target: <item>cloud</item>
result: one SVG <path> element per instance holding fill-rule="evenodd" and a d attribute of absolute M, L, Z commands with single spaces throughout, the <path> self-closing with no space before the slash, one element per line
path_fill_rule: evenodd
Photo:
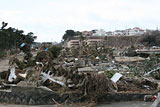
<path fill-rule="evenodd" d="M 124 29 L 129 27 L 133 27 L 137 26 L 145 28 L 152 28 L 152 29 L 160 24 L 160 16 L 158 13 L 160 10 L 159 6 L 160 2 L 159 0 L 122 0 L 44 0 L 24 0 L 20 1 L 18 0 L 14 0 L 14 2 L 9 0 L 1 1 L 0 8 L 0 15 L 1 13 L 0 20 L 5 21 L 9 23 L 9 25 L 17 28 L 22 29 L 27 32 L 33 31 L 38 37 L 37 41 L 52 41 L 50 40 L 60 41 L 66 29 L 83 30 L 101 29 L 100 28 L 107 30 Z"/>
<path fill-rule="evenodd" d="M 21 19 L 20 14 L 22 14 L 22 11 L 15 10 L 17 11 L 9 10 L 0 10 L 1 18 L 0 16 L 1 20 L 5 20 L 3 21 L 8 20 L 12 20 L 12 22 L 16 22 L 14 21 Z"/>

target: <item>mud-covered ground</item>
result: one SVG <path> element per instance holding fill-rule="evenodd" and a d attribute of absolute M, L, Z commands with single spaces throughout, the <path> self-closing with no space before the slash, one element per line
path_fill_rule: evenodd
<path fill-rule="evenodd" d="M 11 56 L 9 57 L 5 57 L 7 58 L 0 59 L 0 72 L 5 71 L 7 71 L 9 67 L 8 62 L 9 64 L 9 60 Z M 20 60 L 22 60 L 23 56 L 23 54 L 19 54 L 15 56 Z M 33 56 L 36 56 L 37 52 L 32 52 Z"/>
<path fill-rule="evenodd" d="M 53 105 L 36 105 L 38 106 L 34 105 L 36 106 L 23 105 L 10 104 L 0 104 L 0 107 L 57 107 Z"/>
<path fill-rule="evenodd" d="M 128 102 L 118 102 L 106 104 L 102 104 L 95 106 L 98 107 L 150 107 L 151 106 L 153 102 L 149 102 L 139 101 L 130 101 Z"/>
<path fill-rule="evenodd" d="M 100 104 L 95 107 L 150 107 L 151 106 L 153 102 L 148 102 L 138 101 L 134 102 L 136 101 L 132 101 L 128 102 L 119 102 L 104 104 Z M 26 105 L 22 105 L 8 104 L 0 104 L 0 107 L 58 107 L 55 105 L 36 105 L 32 106 Z M 76 107 L 81 107 L 79 105 Z M 70 106 L 65 106 L 68 107 Z M 85 107 L 84 105 L 83 107 Z"/>
<path fill-rule="evenodd" d="M 0 59 L 0 72 L 5 71 L 7 71 L 9 66 L 8 67 L 9 58 L 3 58 L 5 59 Z"/>

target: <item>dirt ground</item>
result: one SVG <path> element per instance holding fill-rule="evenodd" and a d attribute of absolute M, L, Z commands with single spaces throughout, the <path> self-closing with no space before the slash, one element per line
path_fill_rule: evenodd
<path fill-rule="evenodd" d="M 0 59 L 0 72 L 5 71 L 7 71 L 9 67 L 8 65 L 9 59 L 10 58 L 3 58 L 5 59 Z"/>
<path fill-rule="evenodd" d="M 6 58 L 0 59 L 0 72 L 5 71 L 7 71 L 9 67 L 8 62 L 9 64 L 9 59 L 11 58 L 7 57 Z M 24 54 L 19 54 L 15 56 L 20 60 L 24 59 L 23 58 Z M 32 52 L 33 56 L 36 56 L 37 52 Z"/>
<path fill-rule="evenodd" d="M 153 102 L 149 102 L 137 101 L 131 101 L 129 102 L 118 102 L 106 104 L 100 104 L 95 107 L 150 107 L 151 106 Z M 8 104 L 0 104 L 0 107 L 58 107 L 55 105 L 38 105 L 32 106 L 26 105 L 22 105 Z M 68 105 L 67 107 L 69 107 Z"/>
<path fill-rule="evenodd" d="M 103 104 L 96 106 L 99 107 L 150 107 L 151 106 L 153 102 L 149 102 L 137 101 L 130 101 L 128 102 L 116 102 L 108 104 Z"/>
<path fill-rule="evenodd" d="M 21 105 L 9 104 L 0 104 L 0 107 L 57 107 L 53 105 L 37 105 L 33 106 L 25 105 Z"/>

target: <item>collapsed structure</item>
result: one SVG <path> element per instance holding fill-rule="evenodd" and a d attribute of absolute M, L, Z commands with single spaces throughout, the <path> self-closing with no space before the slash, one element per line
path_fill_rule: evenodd
<path fill-rule="evenodd" d="M 34 87 L 45 86 L 49 88 L 53 91 L 60 93 L 73 92 L 77 92 L 82 94 L 81 98 L 82 97 L 87 96 L 95 101 L 97 97 L 102 95 L 105 93 L 112 92 L 116 93 L 121 92 L 144 93 L 148 93 L 149 92 L 158 90 L 158 84 L 154 81 L 151 80 L 146 77 L 136 75 L 135 72 L 131 72 L 130 68 L 122 63 L 115 62 L 114 57 L 113 48 L 100 47 L 94 46 L 95 47 L 90 47 L 82 43 L 80 47 L 68 49 L 68 48 L 62 50 L 58 58 L 54 58 L 51 52 L 47 50 L 45 51 L 38 52 L 34 58 L 27 46 L 23 45 L 21 50 L 24 52 L 24 57 L 20 58 L 12 57 L 9 62 L 9 67 L 8 71 L 1 72 L 0 75 L 1 79 L 0 84 L 0 88 L 3 89 L 14 86 L 29 87 Z M 156 71 L 160 69 L 154 70 Z M 153 72 L 155 71 L 151 71 L 151 73 Z"/>

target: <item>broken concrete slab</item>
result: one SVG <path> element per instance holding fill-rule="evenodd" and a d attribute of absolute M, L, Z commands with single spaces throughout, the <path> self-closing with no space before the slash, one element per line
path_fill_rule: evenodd
<path fill-rule="evenodd" d="M 145 60 L 145 58 L 139 57 L 115 57 L 115 61 L 118 62 L 130 62 L 143 61 Z"/>
<path fill-rule="evenodd" d="M 78 68 L 78 71 L 81 72 L 94 72 L 95 70 L 91 67 L 85 67 L 83 68 Z"/>

